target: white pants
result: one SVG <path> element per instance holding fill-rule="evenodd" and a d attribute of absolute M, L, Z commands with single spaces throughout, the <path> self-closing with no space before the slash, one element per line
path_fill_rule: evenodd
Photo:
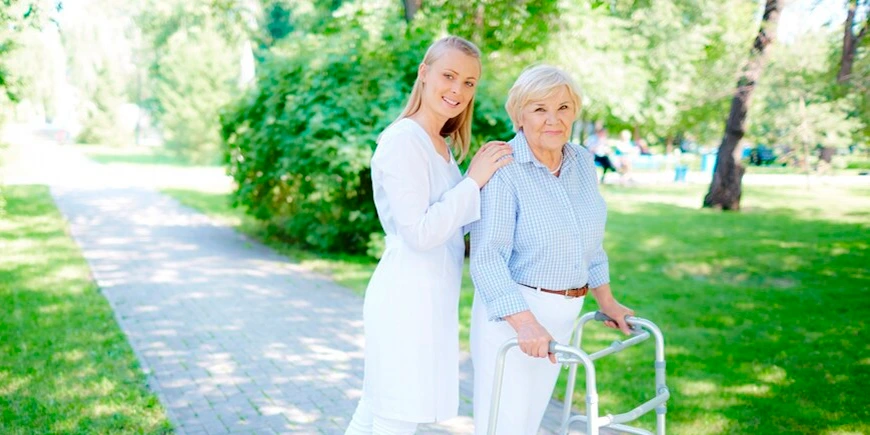
<path fill-rule="evenodd" d="M 416 431 L 418 423 L 379 417 L 373 414 L 364 397 L 360 401 L 351 421 L 344 435 L 413 435 Z"/>
<path fill-rule="evenodd" d="M 497 435 L 529 435 L 537 433 L 555 387 L 561 365 L 551 363 L 548 358 L 534 358 L 526 355 L 516 346 L 507 353 L 500 401 L 497 431 Z M 508 340 L 516 337 L 516 333 L 506 321 L 489 322 L 484 301 L 475 295 L 473 304 L 470 337 L 474 376 L 474 422 L 476 435 L 483 435 L 487 433 L 497 354 L 501 346 Z M 523 286 L 519 286 L 532 312 L 543 327 L 560 343 L 568 344 L 576 320 L 582 309 L 584 298 L 567 299 L 563 296 L 538 292 Z"/>

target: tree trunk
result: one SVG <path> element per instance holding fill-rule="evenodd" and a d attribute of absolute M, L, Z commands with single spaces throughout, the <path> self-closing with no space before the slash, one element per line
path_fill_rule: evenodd
<path fill-rule="evenodd" d="M 870 14 L 868 12 L 867 21 L 861 30 L 856 36 L 853 32 L 854 22 L 856 14 L 858 0 L 851 0 L 849 3 L 849 8 L 846 20 L 844 24 L 844 28 L 843 49 L 841 57 L 840 69 L 837 76 L 838 83 L 843 84 L 849 82 L 851 74 L 855 54 L 861 40 L 866 33 L 869 26 L 870 28 Z"/>
<path fill-rule="evenodd" d="M 415 14 L 419 10 L 422 5 L 422 0 L 404 0 L 403 3 L 404 3 L 405 15 L 406 22 L 410 23 L 412 21 Z"/>
<path fill-rule="evenodd" d="M 742 191 L 742 177 L 745 171 L 739 160 L 739 144 L 745 133 L 746 117 L 755 85 L 763 70 L 766 59 L 767 49 L 774 39 L 781 9 L 781 5 L 778 0 L 766 0 L 765 9 L 761 24 L 747 63 L 739 80 L 725 127 L 725 131 L 714 168 L 713 179 L 703 203 L 704 208 L 717 208 L 725 210 L 739 210 Z"/>

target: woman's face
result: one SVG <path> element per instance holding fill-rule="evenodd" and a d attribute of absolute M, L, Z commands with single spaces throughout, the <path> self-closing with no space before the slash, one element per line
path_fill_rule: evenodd
<path fill-rule="evenodd" d="M 430 65 L 422 64 L 419 73 L 423 83 L 423 89 L 422 104 L 424 108 L 446 119 L 454 118 L 464 111 L 473 97 L 480 74 L 480 65 L 479 60 L 456 49 L 448 49 L 443 55 Z"/>
<path fill-rule="evenodd" d="M 532 101 L 522 108 L 519 125 L 531 147 L 543 150 L 558 151 L 568 142 L 577 109 L 566 86 L 562 87 L 544 99 Z"/>

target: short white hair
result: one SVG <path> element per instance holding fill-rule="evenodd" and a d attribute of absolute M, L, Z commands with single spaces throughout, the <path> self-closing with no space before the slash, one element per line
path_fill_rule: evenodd
<path fill-rule="evenodd" d="M 559 90 L 563 86 L 567 87 L 571 99 L 574 104 L 575 117 L 579 112 L 581 101 L 579 87 L 567 72 L 559 68 L 548 65 L 537 65 L 525 69 L 516 80 L 509 92 L 505 108 L 513 124 L 515 132 L 519 130 L 521 112 L 526 105 L 533 101 L 539 101 L 548 97 Z"/>

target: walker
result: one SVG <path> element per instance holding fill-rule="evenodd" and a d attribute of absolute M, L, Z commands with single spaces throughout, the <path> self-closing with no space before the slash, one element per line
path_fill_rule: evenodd
<path fill-rule="evenodd" d="M 550 352 L 556 354 L 557 362 L 569 366 L 569 374 L 563 408 L 563 415 L 559 434 L 567 435 L 569 427 L 574 422 L 585 422 L 586 435 L 599 435 L 599 428 L 609 428 L 624 433 L 643 435 L 654 435 L 647 430 L 623 424 L 636 420 L 655 408 L 656 414 L 656 435 L 665 435 L 665 404 L 670 394 L 665 382 L 664 340 L 660 329 L 651 321 L 635 317 L 625 317 L 633 332 L 631 337 L 624 341 L 615 341 L 608 347 L 591 354 L 587 353 L 580 348 L 583 326 L 591 320 L 605 321 L 612 319 L 600 312 L 590 312 L 580 317 L 574 331 L 573 346 L 562 345 L 555 342 L 550 342 Z M 626 413 L 599 417 L 598 396 L 596 386 L 594 361 L 604 356 L 618 352 L 648 339 L 652 335 L 655 339 L 655 386 L 656 396 Z M 496 435 L 496 431 L 506 352 L 519 344 L 516 339 L 510 339 L 501 347 L 497 359 L 489 419 L 488 435 Z M 586 376 L 586 408 L 588 415 L 577 414 L 572 416 L 572 398 L 576 381 L 578 363 L 584 365 Z"/>

